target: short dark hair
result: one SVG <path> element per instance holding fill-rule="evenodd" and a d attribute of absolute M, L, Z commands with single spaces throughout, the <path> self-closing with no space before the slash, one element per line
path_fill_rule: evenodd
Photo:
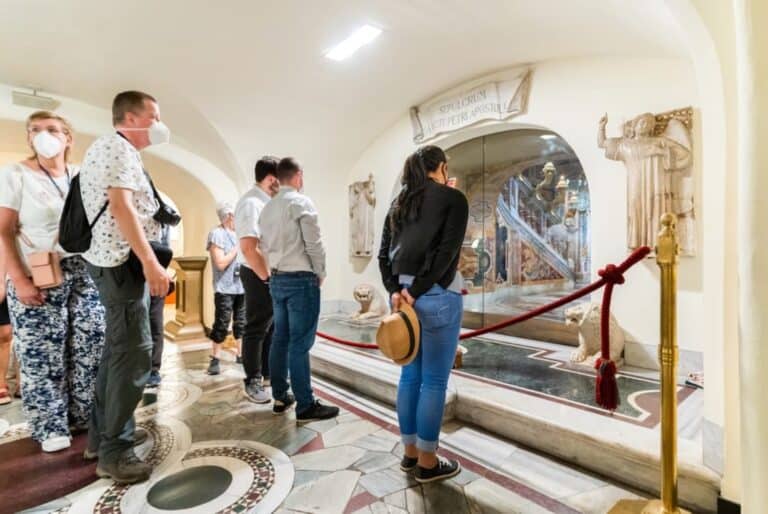
<path fill-rule="evenodd" d="M 277 172 L 276 176 L 281 183 L 291 180 L 301 169 L 299 162 L 295 159 L 291 157 L 286 157 L 281 159 L 277 167 Z"/>
<path fill-rule="evenodd" d="M 145 107 L 144 100 L 149 100 L 153 102 L 158 102 L 154 97 L 146 93 L 139 91 L 125 91 L 116 95 L 113 101 L 112 108 L 113 126 L 124 121 L 126 113 L 130 112 L 136 114 L 142 111 Z"/>
<path fill-rule="evenodd" d="M 274 156 L 264 156 L 257 161 L 255 167 L 255 178 L 257 183 L 261 183 L 266 178 L 271 175 L 277 177 L 277 170 L 279 159 Z"/>

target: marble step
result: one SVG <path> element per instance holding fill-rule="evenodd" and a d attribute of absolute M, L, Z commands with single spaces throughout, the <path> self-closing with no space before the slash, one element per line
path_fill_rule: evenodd
<path fill-rule="evenodd" d="M 331 380 L 363 395 L 390 405 L 395 405 L 400 368 L 393 364 L 383 360 L 370 358 L 318 339 L 311 352 L 311 364 L 313 373 Z M 446 396 L 445 421 L 453 419 L 456 398 L 456 394 L 450 384 Z"/>
<path fill-rule="evenodd" d="M 660 437 L 658 429 L 651 429 L 565 403 L 553 401 L 480 381 L 454 375 L 451 379 L 447 398 L 446 421 L 454 417 L 511 440 L 650 494 L 658 496 L 660 483 Z M 399 367 L 385 360 L 370 357 L 324 341 L 318 341 L 311 353 L 313 371 L 358 393 L 391 405 L 395 404 Z M 681 502 L 696 512 L 715 512 L 721 477 L 703 465 L 700 444 L 679 438 L 678 458 L 679 464 L 679 493 Z"/>

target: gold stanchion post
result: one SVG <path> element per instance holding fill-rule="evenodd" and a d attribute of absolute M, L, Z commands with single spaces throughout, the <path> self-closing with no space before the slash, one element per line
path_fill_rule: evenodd
<path fill-rule="evenodd" d="M 623 500 L 616 504 L 609 512 L 613 514 L 690 514 L 678 506 L 677 432 L 677 386 L 676 373 L 679 355 L 677 340 L 677 305 L 676 301 L 677 283 L 677 269 L 679 249 L 676 230 L 676 215 L 667 212 L 661 219 L 661 230 L 658 236 L 656 251 L 656 259 L 661 271 L 661 318 L 659 358 L 661 369 L 661 500 L 643 501 Z"/>

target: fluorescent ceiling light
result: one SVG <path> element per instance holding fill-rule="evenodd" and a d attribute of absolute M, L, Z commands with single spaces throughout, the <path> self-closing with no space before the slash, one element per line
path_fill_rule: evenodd
<path fill-rule="evenodd" d="M 332 60 L 340 61 L 349 57 L 363 46 L 371 42 L 381 34 L 381 29 L 368 25 L 364 25 L 351 34 L 351 35 L 328 51 L 324 56 Z"/>
<path fill-rule="evenodd" d="M 553 134 L 544 134 L 539 137 L 542 139 L 548 140 L 557 138 L 557 135 Z"/>

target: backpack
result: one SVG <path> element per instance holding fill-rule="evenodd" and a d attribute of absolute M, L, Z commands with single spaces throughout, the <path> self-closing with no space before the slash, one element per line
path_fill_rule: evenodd
<path fill-rule="evenodd" d="M 104 204 L 93 221 L 89 224 L 82 199 L 79 179 L 79 174 L 72 178 L 69 191 L 65 201 L 59 222 L 59 244 L 66 251 L 72 253 L 83 253 L 90 248 L 92 236 L 92 228 L 104 213 L 108 205 L 108 199 Z"/>

